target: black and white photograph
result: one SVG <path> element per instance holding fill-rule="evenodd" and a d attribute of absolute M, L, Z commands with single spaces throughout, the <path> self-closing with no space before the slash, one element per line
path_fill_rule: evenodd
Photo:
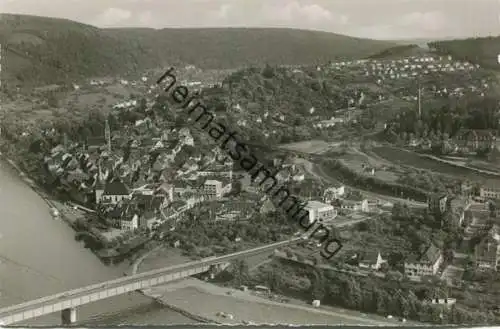
<path fill-rule="evenodd" d="M 0 0 L 0 327 L 163 327 L 188 328 L 229 326 L 270 328 L 274 326 L 407 327 L 500 326 L 500 0 Z"/>

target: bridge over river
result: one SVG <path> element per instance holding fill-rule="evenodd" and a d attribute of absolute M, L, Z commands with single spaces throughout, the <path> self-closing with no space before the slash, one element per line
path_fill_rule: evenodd
<path fill-rule="evenodd" d="M 221 269 L 223 265 L 235 259 L 264 252 L 295 243 L 303 239 L 300 237 L 218 257 L 211 257 L 200 260 L 150 271 L 126 277 L 116 279 L 60 293 L 0 309 L 0 325 L 7 325 L 56 312 L 61 312 L 63 325 L 67 325 L 77 321 L 77 307 L 100 300 L 134 291 L 148 288 L 205 272 L 215 272 Z"/>

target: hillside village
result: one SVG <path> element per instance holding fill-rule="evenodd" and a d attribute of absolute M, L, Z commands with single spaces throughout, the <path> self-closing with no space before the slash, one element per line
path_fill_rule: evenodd
<path fill-rule="evenodd" d="M 78 139 L 53 127 L 38 131 L 31 126 L 20 130 L 8 125 L 2 127 L 3 135 L 43 152 L 37 171 L 43 185 L 53 190 L 70 205 L 87 210 L 87 216 L 71 220 L 78 231 L 77 235 L 106 262 L 117 262 L 140 255 L 146 246 L 164 244 L 195 258 L 208 257 L 301 235 L 300 227 L 289 224 L 261 186 L 253 179 L 216 146 L 208 145 L 205 137 L 165 100 L 155 84 L 155 73 L 147 72 L 135 78 L 92 79 L 84 83 L 73 83 L 71 94 L 85 95 L 90 92 L 109 92 L 110 88 L 130 88 L 145 97 L 126 97 L 110 106 L 105 115 L 97 115 L 78 130 Z M 430 286 L 434 279 L 451 287 L 468 287 L 479 294 L 482 284 L 472 283 L 483 269 L 497 270 L 500 257 L 500 242 L 494 222 L 500 191 L 493 182 L 477 183 L 461 177 L 459 191 L 433 194 L 426 191 L 427 203 L 393 194 L 368 193 L 349 181 L 319 179 L 306 164 L 314 159 L 300 151 L 284 152 L 264 151 L 264 160 L 275 168 L 277 181 L 305 201 L 311 222 L 319 217 L 341 237 L 348 247 L 330 262 L 306 255 L 316 249 L 314 240 L 305 241 L 293 250 L 276 251 L 277 258 L 316 266 L 327 271 L 341 271 L 353 277 L 375 277 L 387 283 L 395 279 L 410 281 L 410 287 Z M 343 133 L 355 133 L 367 114 L 396 99 L 410 104 L 436 97 L 474 95 L 480 97 L 489 92 L 489 77 L 482 72 L 479 66 L 446 58 L 424 56 L 393 60 L 367 60 L 333 63 L 312 67 L 293 66 L 262 70 L 272 79 L 286 75 L 299 84 L 314 72 L 316 78 L 341 76 L 355 81 L 335 103 L 302 104 L 305 114 L 298 123 L 298 115 L 279 102 L 277 108 L 263 108 L 259 96 L 235 98 L 256 75 L 239 80 L 234 76 L 222 80 L 191 65 L 179 69 L 183 84 L 194 90 L 202 90 L 204 100 L 216 106 L 221 99 L 226 103 L 225 111 L 213 112 L 236 125 L 251 141 L 256 134 L 274 146 L 293 133 L 296 141 L 327 135 L 341 146 L 320 154 L 326 158 L 353 153 L 353 143 L 339 142 Z M 457 153 L 474 155 L 484 149 L 496 149 L 496 135 L 493 130 L 463 129 L 449 138 L 408 134 L 402 146 L 419 151 L 454 149 Z M 440 290 L 418 297 L 422 305 L 450 306 L 457 302 L 471 309 L 473 305 Z M 373 158 L 366 162 L 362 161 L 358 184 L 392 170 L 387 165 L 374 167 Z M 413 79 L 427 74 L 443 76 L 439 81 L 435 76 L 422 81 L 424 98 L 419 97 Z M 455 88 L 455 75 L 462 77 L 462 72 L 472 72 L 464 88 Z M 398 171 L 410 176 L 415 170 L 401 165 Z M 366 227 L 375 227 L 378 238 L 372 237 Z M 394 123 L 389 120 L 383 124 L 387 132 Z M 224 95 L 229 89 L 234 91 L 228 102 Z M 404 230 L 411 218 L 417 225 Z M 488 304 L 491 311 L 497 310 Z"/>
<path fill-rule="evenodd" d="M 226 208 L 230 203 L 231 195 L 235 193 L 235 186 L 239 187 L 239 192 L 259 192 L 250 184 L 248 175 L 234 170 L 234 165 L 217 147 L 204 154 L 194 151 L 196 144 L 189 128 L 173 128 L 167 123 L 147 117 L 120 131 L 112 131 L 107 123 L 105 136 L 87 141 L 84 145 L 59 145 L 53 148 L 44 161 L 54 180 L 59 180 L 77 201 L 98 205 L 100 216 L 109 219 L 110 226 L 118 230 L 156 229 L 170 220 L 179 220 L 187 210 L 208 203 L 224 200 Z M 453 63 L 450 59 L 423 57 L 388 61 L 361 61 L 330 64 L 326 68 L 334 69 L 362 67 L 367 77 L 370 69 L 388 73 L 387 78 L 403 78 L 420 74 L 422 70 L 453 72 L 455 68 L 459 70 L 472 70 L 478 67 L 465 63 Z M 290 162 L 284 166 L 277 177 L 281 182 L 289 181 L 299 186 L 304 180 L 304 169 Z M 345 195 L 343 186 L 325 186 L 323 191 L 315 191 L 318 200 L 330 204 Z M 364 199 L 351 201 L 347 199 L 340 203 L 339 209 L 370 213 L 368 204 L 377 205 L 377 200 Z M 155 85 L 147 85 L 151 77 L 142 76 L 138 81 L 119 80 L 120 85 L 143 85 L 148 94 L 155 93 Z M 116 104 L 113 108 L 115 114 L 139 106 L 136 99 Z M 464 141 L 465 145 L 481 147 L 493 141 L 492 137 L 475 143 Z M 198 87 L 215 87 L 213 83 L 206 86 L 200 81 L 182 81 L 187 85 Z M 226 216 L 223 210 L 211 212 L 211 221 Z M 317 128 L 331 128 L 327 120 L 314 123 Z M 251 118 L 253 122 L 260 123 L 270 115 L 266 111 L 261 117 Z M 149 112 L 156 103 L 148 101 L 142 109 Z M 351 101 L 353 111 L 364 101 L 361 96 L 357 102 Z M 104 86 L 106 82 L 91 80 L 90 86 Z M 390 73 L 399 69 L 403 71 L 409 69 L 410 75 Z M 279 118 L 277 123 L 287 121 L 284 114 L 273 114 Z M 246 120 L 240 118 L 236 124 L 245 128 Z M 242 107 L 236 103 L 234 108 L 241 114 Z M 197 68 L 189 66 L 184 69 L 188 72 Z M 294 74 L 300 74 L 301 70 L 292 68 Z M 338 120 L 334 123 L 345 124 L 346 120 Z M 127 140 L 122 136 L 136 136 Z M 262 195 L 260 204 L 267 199 Z M 177 170 L 173 163 L 180 163 Z M 414 63 L 437 63 L 423 65 Z M 251 218 L 251 213 L 242 217 Z M 126 140 L 127 148 L 122 148 Z M 418 146 L 415 141 L 411 146 Z M 314 113 L 314 108 L 309 112 Z"/>
<path fill-rule="evenodd" d="M 390 41 L 366 39 L 316 30 L 238 27 L 222 28 L 151 28 L 154 13 L 147 3 L 133 9 L 123 2 L 104 13 L 129 13 L 125 25 L 140 17 L 143 28 L 103 28 L 59 18 L 0 13 L 0 136 L 2 223 L 0 234 L 2 277 L 0 288 L 0 325 L 33 318 L 50 321 L 44 314 L 53 312 L 65 324 L 163 324 L 177 321 L 234 324 L 272 323 L 411 326 L 426 325 L 497 325 L 500 318 L 500 35 L 431 42 L 431 34 L 453 32 L 445 25 L 472 13 L 456 11 L 433 30 L 419 28 L 422 39 Z M 272 10 L 284 10 L 297 27 L 324 8 L 325 18 L 340 17 L 343 31 L 368 30 L 354 21 L 348 5 L 337 14 L 326 4 L 285 3 Z M 377 35 L 402 35 L 411 31 L 412 24 L 395 5 L 388 11 L 395 21 L 389 24 L 386 10 L 370 13 L 369 21 L 379 21 Z M 176 86 L 182 86 L 208 110 L 197 117 L 180 103 L 164 79 L 169 68 Z M 216 122 L 234 133 L 235 143 L 220 145 L 208 127 Z M 243 152 L 257 159 L 251 170 L 244 167 Z M 239 6 L 222 6 L 218 14 L 229 17 Z M 474 34 L 483 33 L 490 23 L 487 16 Z M 249 17 L 256 18 L 257 2 L 246 9 Z M 271 22 L 277 17 L 283 27 L 284 15 L 267 15 Z M 203 128 L 198 124 L 202 116 L 209 120 Z M 245 149 L 237 158 L 229 150 Z M 103 298 L 113 297 L 113 303 L 98 303 Z M 159 2 L 154 5 L 159 14 L 165 7 Z M 202 27 L 204 17 L 195 18 Z M 90 302 L 96 307 L 79 307 Z"/>

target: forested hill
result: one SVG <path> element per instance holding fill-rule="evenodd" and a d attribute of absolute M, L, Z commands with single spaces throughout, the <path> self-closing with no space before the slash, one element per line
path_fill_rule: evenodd
<path fill-rule="evenodd" d="M 94 76 L 129 73 L 171 64 L 192 64 L 202 68 L 234 68 L 265 63 L 274 64 L 307 64 L 339 59 L 363 58 L 393 46 L 391 42 L 356 38 L 330 33 L 289 29 L 251 28 L 169 29 L 158 30 L 142 28 L 112 29 L 102 29 L 68 20 L 24 15 L 0 14 L 0 41 L 2 45 L 3 58 L 2 77 L 20 85 L 54 83 Z"/>
<path fill-rule="evenodd" d="M 485 68 L 500 70 L 500 65 L 498 62 L 497 58 L 500 53 L 500 36 L 495 37 L 473 38 L 458 40 L 436 41 L 428 43 L 429 48 L 434 51 L 441 54 L 450 55 L 455 59 L 464 60 L 480 65 Z"/>
<path fill-rule="evenodd" d="M 370 56 L 369 59 L 389 59 L 406 57 L 415 56 L 419 56 L 427 54 L 429 52 L 415 44 L 410 44 L 408 45 L 399 45 L 391 48 L 385 49 L 380 52 Z"/>

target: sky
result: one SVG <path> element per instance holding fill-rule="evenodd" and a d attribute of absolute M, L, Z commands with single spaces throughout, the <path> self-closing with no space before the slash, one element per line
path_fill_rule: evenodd
<path fill-rule="evenodd" d="M 443 38 L 500 35 L 500 0 L 0 0 L 0 13 L 15 13 L 54 17 L 66 18 L 100 27 L 148 27 L 157 28 L 180 27 L 285 27 L 318 30 L 376 39 L 438 39 Z"/>

